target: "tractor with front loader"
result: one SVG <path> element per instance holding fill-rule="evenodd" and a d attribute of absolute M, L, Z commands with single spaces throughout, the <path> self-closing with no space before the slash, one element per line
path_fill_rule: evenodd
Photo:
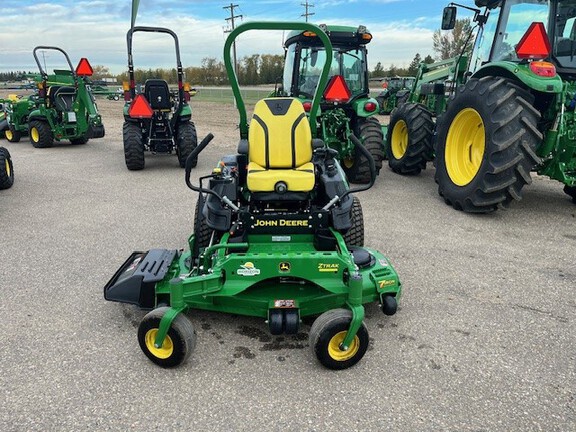
<path fill-rule="evenodd" d="M 134 252 L 117 271 L 104 288 L 105 300 L 134 304 L 150 311 L 142 320 L 138 329 L 139 344 L 145 355 L 153 362 L 162 367 L 173 367 L 185 362 L 196 345 L 196 331 L 186 312 L 199 309 L 257 317 L 267 322 L 271 335 L 298 334 L 304 317 L 317 317 L 310 328 L 309 339 L 310 348 L 320 363 L 329 369 L 343 369 L 353 366 L 365 355 L 369 345 L 368 330 L 364 322 L 364 304 L 378 301 L 385 316 L 395 314 L 401 291 L 398 275 L 386 257 L 376 250 L 363 246 L 363 218 L 356 212 L 359 202 L 353 194 L 368 189 L 375 183 L 376 169 L 370 153 L 351 132 L 350 136 L 369 163 L 370 178 L 369 184 L 350 189 L 337 157 L 338 153 L 323 143 L 317 121 L 323 91 L 328 81 L 333 54 L 330 40 L 319 27 L 306 23 L 249 22 L 239 26 L 230 33 L 224 47 L 224 60 L 240 117 L 238 152 L 223 157 L 211 173 L 200 178 L 197 184 L 191 183 L 190 174 L 198 155 L 212 139 L 211 133 L 193 150 L 186 160 L 185 179 L 187 186 L 198 194 L 193 235 L 188 238 L 188 249 L 154 249 L 144 252 Z M 256 103 L 250 124 L 230 55 L 232 42 L 247 30 L 291 30 L 316 33 L 325 57 L 318 65 L 320 72 L 318 84 L 311 92 L 308 114 L 299 98 L 285 96 L 265 98 Z"/>
<path fill-rule="evenodd" d="M 413 147 L 422 147 L 420 141 L 434 136 L 434 153 L 435 177 L 439 193 L 447 204 L 458 210 L 469 212 L 484 213 L 507 207 L 513 202 L 521 199 L 524 186 L 531 183 L 531 171 L 564 183 L 564 191 L 576 202 L 576 32 L 576 0 L 476 0 L 473 18 L 478 27 L 476 39 L 464 83 L 457 87 L 447 102 L 446 110 L 438 118 L 435 127 L 417 134 L 408 125 L 404 132 L 398 131 L 397 138 L 405 141 L 407 153 Z M 458 5 L 451 4 L 443 12 L 442 28 L 448 30 L 454 27 Z"/>
<path fill-rule="evenodd" d="M 317 120 L 321 137 L 328 146 L 338 152 L 338 157 L 349 181 L 356 183 L 368 183 L 370 179 L 369 162 L 350 135 L 354 134 L 374 158 L 377 174 L 380 170 L 384 156 L 383 130 L 378 120 L 375 116 L 378 112 L 378 103 L 370 94 L 368 83 L 367 46 L 373 35 L 363 26 L 356 27 L 319 25 L 319 27 L 329 36 L 334 50 L 330 71 L 331 78 L 322 92 L 321 108 Z M 312 97 L 319 82 L 321 67 L 326 58 L 324 48 L 317 34 L 309 31 L 293 31 L 288 34 L 285 44 L 286 53 L 281 94 L 298 98 L 303 102 L 305 109 L 310 110 Z"/>
<path fill-rule="evenodd" d="M 145 152 L 149 150 L 153 154 L 177 154 L 180 167 L 184 167 L 188 157 L 197 145 L 197 133 L 194 124 L 191 120 L 190 93 L 190 85 L 183 82 L 183 69 L 181 64 L 179 43 L 177 35 L 171 29 L 156 27 L 136 26 L 129 29 L 127 33 L 128 65 L 129 82 L 123 84 L 125 105 L 123 111 L 124 118 L 123 131 L 123 142 L 126 167 L 130 170 L 142 170 L 145 166 Z M 147 79 L 142 93 L 137 94 L 133 58 L 133 35 L 138 32 L 168 34 L 174 39 L 177 68 L 178 93 L 175 97 L 169 89 L 168 81 L 161 79 Z"/>

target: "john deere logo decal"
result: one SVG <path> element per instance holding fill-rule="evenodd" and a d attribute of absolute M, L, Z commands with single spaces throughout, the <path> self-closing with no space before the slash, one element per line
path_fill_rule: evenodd
<path fill-rule="evenodd" d="M 260 269 L 255 268 L 253 263 L 251 262 L 247 262 L 244 264 L 240 266 L 242 267 L 237 270 L 237 274 L 244 276 L 252 276 L 259 275 L 260 273 Z"/>
<path fill-rule="evenodd" d="M 289 262 L 281 262 L 279 265 L 279 271 L 283 273 L 286 273 L 290 271 L 291 267 L 291 266 Z"/>

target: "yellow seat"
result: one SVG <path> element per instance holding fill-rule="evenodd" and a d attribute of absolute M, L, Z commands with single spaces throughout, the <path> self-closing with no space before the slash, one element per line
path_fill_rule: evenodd
<path fill-rule="evenodd" d="M 278 192 L 276 186 L 280 183 L 286 184 L 286 191 L 295 192 L 309 192 L 314 188 L 315 180 L 314 166 L 312 162 L 312 139 L 310 126 L 301 102 L 292 98 L 267 98 L 257 102 L 249 128 L 247 182 L 248 189 L 253 192 Z"/>

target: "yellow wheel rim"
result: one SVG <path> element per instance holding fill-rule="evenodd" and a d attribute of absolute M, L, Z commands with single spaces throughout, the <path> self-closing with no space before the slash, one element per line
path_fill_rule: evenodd
<path fill-rule="evenodd" d="M 338 361 L 346 361 L 354 357 L 359 350 L 360 346 L 360 341 L 358 337 L 359 336 L 355 336 L 348 350 L 344 351 L 339 348 L 346 335 L 347 331 L 341 331 L 332 337 L 328 345 L 328 353 L 333 360 Z"/>
<path fill-rule="evenodd" d="M 171 338 L 167 335 L 164 340 L 162 347 L 158 348 L 155 345 L 155 339 L 159 329 L 150 329 L 145 336 L 145 344 L 149 352 L 156 357 L 160 359 L 167 359 L 172 355 L 174 348 Z"/>
<path fill-rule="evenodd" d="M 344 158 L 343 161 L 343 165 L 347 168 L 349 169 L 350 168 L 354 165 L 354 159 L 352 158 Z"/>
<path fill-rule="evenodd" d="M 408 145 L 408 128 L 406 123 L 404 120 L 400 120 L 395 124 L 392 132 L 391 141 L 391 148 L 393 156 L 397 159 L 401 159 L 405 155 Z"/>
<path fill-rule="evenodd" d="M 449 128 L 446 140 L 445 155 L 446 170 L 453 183 L 459 186 L 466 186 L 472 181 L 478 172 L 482 162 L 485 150 L 485 128 L 481 117 L 476 110 L 469 108 L 465 108 L 457 114 Z"/>
<path fill-rule="evenodd" d="M 38 142 L 39 140 L 39 132 L 36 127 L 32 127 L 30 131 L 30 137 L 34 142 Z"/>
<path fill-rule="evenodd" d="M 8 129 L 9 130 L 5 130 L 5 136 L 8 141 L 11 141 L 13 137 L 13 135 L 12 131 Z"/>
<path fill-rule="evenodd" d="M 11 174 L 10 165 L 7 159 L 5 161 L 5 169 L 8 177 L 11 177 Z"/>

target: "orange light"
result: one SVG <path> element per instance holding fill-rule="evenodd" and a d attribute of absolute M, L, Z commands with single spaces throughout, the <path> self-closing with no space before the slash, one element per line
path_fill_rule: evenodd
<path fill-rule="evenodd" d="M 551 49 L 549 40 L 543 22 L 533 22 L 528 29 L 519 42 L 516 47 L 516 53 L 519 58 L 524 59 L 542 59 L 549 56 Z"/>
<path fill-rule="evenodd" d="M 302 103 L 303 107 L 306 112 L 310 112 L 312 105 L 313 104 L 309 101 L 306 101 Z"/>
<path fill-rule="evenodd" d="M 123 89 L 123 91 L 128 91 L 130 90 L 130 86 L 129 82 L 123 81 L 122 85 Z"/>
<path fill-rule="evenodd" d="M 149 103 L 143 94 L 138 94 L 135 98 L 131 104 L 128 111 L 130 117 L 135 118 L 151 118 L 153 115 L 153 111 Z"/>
<path fill-rule="evenodd" d="M 338 103 L 344 103 L 348 101 L 351 97 L 351 93 L 344 79 L 341 75 L 334 75 L 330 80 L 328 84 L 324 93 L 324 97 L 326 101 Z"/>
<path fill-rule="evenodd" d="M 190 90 L 190 84 L 186 82 L 183 85 L 183 90 L 187 92 L 191 91 Z"/>
<path fill-rule="evenodd" d="M 89 76 L 93 75 L 93 69 L 90 64 L 86 58 L 81 58 L 76 68 L 76 74 L 79 76 Z"/>
<path fill-rule="evenodd" d="M 303 31 L 303 36 L 308 37 L 313 37 L 317 36 L 317 34 L 313 32 L 309 31 L 305 31 L 304 33 Z"/>
<path fill-rule="evenodd" d="M 362 39 L 365 40 L 370 41 L 372 39 L 372 35 L 370 33 L 366 33 L 362 35 Z"/>
<path fill-rule="evenodd" d="M 541 61 L 534 61 L 530 62 L 529 69 L 535 74 L 539 76 L 546 77 L 552 77 L 556 76 L 556 71 L 555 67 L 552 63 Z"/>

